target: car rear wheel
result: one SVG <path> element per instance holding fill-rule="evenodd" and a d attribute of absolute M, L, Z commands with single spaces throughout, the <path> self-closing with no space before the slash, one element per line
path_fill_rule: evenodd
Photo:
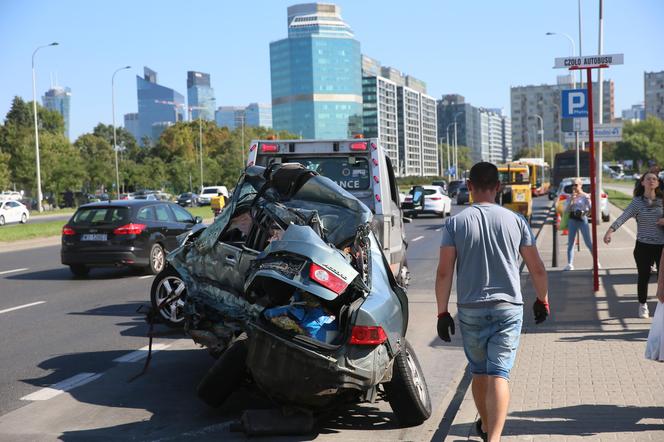
<path fill-rule="evenodd" d="M 163 248 L 159 243 L 154 243 L 150 250 L 148 271 L 152 274 L 158 274 L 164 269 L 166 261 L 165 258 L 165 253 Z"/>
<path fill-rule="evenodd" d="M 159 273 L 153 282 L 150 293 L 152 307 L 159 315 L 159 319 L 169 327 L 182 327 L 184 319 L 183 311 L 186 294 L 186 287 L 178 272 L 172 266 L 167 266 L 163 271 Z"/>
<path fill-rule="evenodd" d="M 21 216 L 21 218 L 20 222 L 23 224 L 27 223 L 27 216 L 24 212 Z"/>
<path fill-rule="evenodd" d="M 420 424 L 430 417 L 432 408 L 431 400 L 422 369 L 412 347 L 406 339 L 405 346 L 395 358 L 393 366 L 393 373 L 392 380 L 384 385 L 388 401 L 396 417 L 402 426 L 414 426 Z"/>
<path fill-rule="evenodd" d="M 200 382 L 197 388 L 197 393 L 200 399 L 210 406 L 215 408 L 221 406 L 239 386 L 245 378 L 247 372 L 246 361 L 248 353 L 247 339 L 242 337 L 222 353 Z"/>
<path fill-rule="evenodd" d="M 1 216 L 0 214 L 0 226 L 4 226 L 5 222 L 5 220 L 4 216 Z"/>
<path fill-rule="evenodd" d="M 83 277 L 89 275 L 90 268 L 84 265 L 79 264 L 69 265 L 71 273 L 75 276 L 79 277 Z"/>

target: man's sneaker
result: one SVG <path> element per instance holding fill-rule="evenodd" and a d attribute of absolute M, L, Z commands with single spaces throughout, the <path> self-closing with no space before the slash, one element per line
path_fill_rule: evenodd
<path fill-rule="evenodd" d="M 638 313 L 639 318 L 648 319 L 649 317 L 649 311 L 647 303 L 644 303 L 639 305 L 639 315 Z"/>
<path fill-rule="evenodd" d="M 564 271 L 567 271 L 574 270 L 574 266 L 571 264 L 569 264 L 565 266 Z"/>

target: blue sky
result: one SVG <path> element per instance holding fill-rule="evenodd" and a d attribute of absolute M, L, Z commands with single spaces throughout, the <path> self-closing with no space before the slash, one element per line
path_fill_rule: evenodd
<path fill-rule="evenodd" d="M 71 139 L 91 130 L 99 122 L 111 124 L 111 75 L 116 68 L 130 64 L 133 69 L 116 75 L 116 121 L 121 124 L 123 114 L 137 111 L 135 74 L 141 75 L 145 65 L 158 72 L 160 84 L 173 88 L 186 96 L 186 71 L 197 70 L 210 73 L 218 105 L 236 105 L 270 101 L 269 42 L 286 37 L 286 8 L 297 1 L 273 0 L 128 1 L 40 0 L 0 0 L 0 117 L 4 119 L 14 94 L 32 100 L 31 53 L 37 46 L 58 40 L 60 46 L 41 50 L 37 56 L 37 94 L 41 97 L 50 84 L 50 75 L 57 76 L 60 85 L 72 88 Z M 578 44 L 577 0 L 467 0 L 463 1 L 433 0 L 339 0 L 343 17 L 352 27 L 364 53 L 427 82 L 429 94 L 437 98 L 446 93 L 460 93 L 475 106 L 509 108 L 509 86 L 552 83 L 565 71 L 552 69 L 554 57 L 570 55 L 569 40 L 560 36 L 544 36 L 548 30 L 570 34 Z M 604 53 L 625 53 L 625 65 L 605 70 L 605 79 L 615 80 L 615 114 L 643 100 L 643 71 L 664 71 L 664 0 L 604 0 Z M 598 0 L 582 0 L 583 52 L 588 55 L 598 53 Z"/>

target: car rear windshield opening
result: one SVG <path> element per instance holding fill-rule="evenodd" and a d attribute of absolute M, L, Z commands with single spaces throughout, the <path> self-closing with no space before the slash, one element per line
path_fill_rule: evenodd
<path fill-rule="evenodd" d="M 305 166 L 307 169 L 312 170 L 334 181 L 341 187 L 349 191 L 358 190 L 365 190 L 369 188 L 370 182 L 369 164 L 367 159 L 358 157 L 329 157 L 327 158 L 289 158 L 287 161 L 298 162 Z"/>
<path fill-rule="evenodd" d="M 203 194 L 212 194 L 217 195 L 219 193 L 218 189 L 214 188 L 210 189 L 205 189 L 203 190 Z"/>
<path fill-rule="evenodd" d="M 80 208 L 75 214 L 70 224 L 73 225 L 91 225 L 114 224 L 123 224 L 128 223 L 130 218 L 129 209 L 126 207 L 91 207 L 87 208 Z"/>

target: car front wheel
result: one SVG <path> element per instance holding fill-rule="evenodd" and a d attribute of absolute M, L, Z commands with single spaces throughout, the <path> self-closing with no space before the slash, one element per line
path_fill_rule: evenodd
<path fill-rule="evenodd" d="M 180 327 L 183 325 L 184 317 L 183 311 L 186 294 L 186 287 L 178 272 L 172 266 L 167 266 L 163 271 L 159 273 L 153 282 L 150 293 L 152 307 L 154 311 L 158 312 L 161 321 L 170 327 Z"/>
<path fill-rule="evenodd" d="M 431 399 L 423 372 L 413 349 L 409 342 L 405 339 L 405 347 L 394 359 L 392 380 L 384 385 L 388 401 L 397 419 L 402 426 L 414 426 L 420 424 L 430 417 L 432 409 Z"/>
<path fill-rule="evenodd" d="M 150 274 L 158 274 L 164 269 L 166 260 L 165 259 L 165 252 L 163 248 L 160 244 L 155 243 L 150 250 L 149 259 L 149 263 L 148 270 Z"/>
<path fill-rule="evenodd" d="M 27 216 L 24 212 L 21 217 L 20 223 L 21 222 L 23 224 L 27 223 Z"/>

